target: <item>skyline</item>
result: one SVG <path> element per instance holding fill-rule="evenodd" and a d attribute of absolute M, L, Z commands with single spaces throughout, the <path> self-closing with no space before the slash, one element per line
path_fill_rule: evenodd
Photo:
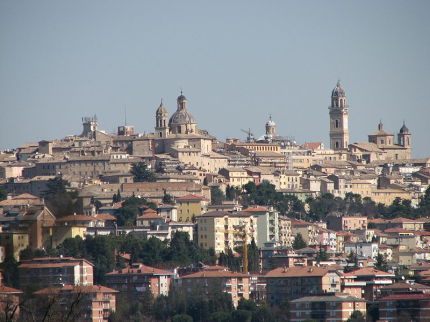
<path fill-rule="evenodd" d="M 81 133 L 81 117 L 97 114 L 100 128 L 111 132 L 124 123 L 124 110 L 126 106 L 128 123 L 135 126 L 137 132 L 153 132 L 156 111 L 162 97 L 170 115 L 176 110 L 176 98 L 182 89 L 189 102 L 189 110 L 195 117 L 199 128 L 206 129 L 220 140 L 232 137 L 244 139 L 246 135 L 239 130 L 251 128 L 256 137 L 264 133 L 264 125 L 271 113 L 279 135 L 295 137 L 298 143 L 321 141 L 328 147 L 329 118 L 328 113 L 331 92 L 340 77 L 350 108 L 350 142 L 366 142 L 368 134 L 375 131 L 381 118 L 386 130 L 396 135 L 404 121 L 413 134 L 413 157 L 429 157 L 427 127 L 430 114 L 427 93 L 429 86 L 430 23 L 426 16 L 430 6 L 426 1 L 418 1 L 411 5 L 398 1 L 347 3 L 336 1 L 325 3 L 274 2 L 269 4 L 242 1 L 220 5 L 192 1 L 181 4 L 163 2 L 155 3 L 131 1 L 126 6 L 104 1 L 66 3 L 25 1 L 21 2 L 4 1 L 0 5 L 0 41 L 4 48 L 0 53 L 0 105 L 5 120 L 0 131 L 0 149 L 13 148 L 24 143 Z"/>

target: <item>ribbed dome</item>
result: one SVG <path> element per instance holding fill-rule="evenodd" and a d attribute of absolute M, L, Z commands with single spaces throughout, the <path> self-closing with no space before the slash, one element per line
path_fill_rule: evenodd
<path fill-rule="evenodd" d="M 332 93 L 332 97 L 345 97 L 345 92 L 341 86 L 340 85 L 340 81 L 338 81 L 336 86 L 333 90 Z"/>
<path fill-rule="evenodd" d="M 194 118 L 186 109 L 182 109 L 175 112 L 171 117 L 169 121 L 169 125 L 173 124 L 177 125 L 184 124 L 194 124 L 196 123 Z"/>

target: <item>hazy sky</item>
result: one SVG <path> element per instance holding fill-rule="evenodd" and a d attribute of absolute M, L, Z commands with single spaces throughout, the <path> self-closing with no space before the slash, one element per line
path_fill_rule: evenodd
<path fill-rule="evenodd" d="M 159 1 L 88 1 L 0 0 L 0 149 L 16 147 L 26 142 L 58 138 L 82 132 L 81 116 L 98 114 L 99 128 L 111 132 L 124 122 L 124 105 L 127 110 L 128 124 L 135 125 L 137 132 L 153 132 L 155 111 L 162 96 L 171 116 L 176 107 L 176 98 L 182 88 L 189 101 L 189 107 L 199 126 L 222 140 L 228 137 L 245 138 L 240 129 L 251 128 L 256 136 L 263 134 L 265 123 L 271 113 L 278 127 L 278 134 L 295 137 L 297 142 L 328 141 L 328 109 L 331 91 L 340 77 L 350 108 L 350 142 L 364 142 L 382 118 L 386 130 L 397 133 L 404 119 L 412 133 L 415 157 L 430 156 L 430 1 L 285 1 Z"/>

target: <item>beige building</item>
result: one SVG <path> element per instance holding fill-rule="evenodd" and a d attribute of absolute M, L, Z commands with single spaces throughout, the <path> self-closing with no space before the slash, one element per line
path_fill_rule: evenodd
<path fill-rule="evenodd" d="M 233 251 L 235 247 L 242 246 L 245 240 L 247 244 L 251 243 L 252 238 L 258 244 L 257 233 L 257 216 L 248 212 L 238 212 L 234 213 L 224 212 L 217 212 L 208 212 L 197 218 L 198 232 L 198 242 L 201 247 L 214 249 L 216 253 L 227 252 L 229 248 Z"/>
<path fill-rule="evenodd" d="M 241 187 L 249 182 L 253 181 L 253 179 L 244 168 L 224 168 L 219 171 L 219 174 L 223 175 L 229 182 L 230 186 Z"/>

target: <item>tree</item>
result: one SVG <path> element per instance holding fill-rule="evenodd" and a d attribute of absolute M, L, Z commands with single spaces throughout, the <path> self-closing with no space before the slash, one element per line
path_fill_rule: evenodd
<path fill-rule="evenodd" d="M 219 187 L 214 186 L 212 187 L 211 188 L 211 202 L 213 205 L 220 204 L 225 200 L 225 196 L 224 194 Z"/>
<path fill-rule="evenodd" d="M 163 197 L 162 202 L 165 204 L 174 204 L 175 202 L 174 197 L 172 195 L 165 193 Z"/>
<path fill-rule="evenodd" d="M 2 186 L 0 186 L 0 201 L 5 200 L 7 199 L 8 193 L 6 189 Z"/>
<path fill-rule="evenodd" d="M 260 259 L 260 255 L 259 250 L 255 242 L 254 238 L 252 238 L 251 242 L 248 246 L 247 244 L 248 250 L 248 270 L 251 272 L 258 272 L 260 269 L 260 265 L 259 261 Z"/>
<path fill-rule="evenodd" d="M 57 218 L 68 215 L 78 211 L 77 202 L 78 192 L 75 190 L 71 191 L 67 191 L 67 187 L 69 186 L 69 182 L 61 178 L 61 175 L 47 181 L 47 189 L 44 194 L 45 201 L 48 207 L 53 213 Z"/>
<path fill-rule="evenodd" d="M 329 257 L 326 250 L 321 247 L 321 244 L 320 247 L 316 256 L 316 260 L 318 263 L 322 261 L 325 261 L 329 259 Z"/>
<path fill-rule="evenodd" d="M 379 270 L 387 272 L 389 268 L 388 264 L 385 258 L 384 257 L 381 253 L 378 253 L 376 260 L 375 268 Z"/>
<path fill-rule="evenodd" d="M 140 162 L 132 165 L 132 169 L 130 171 L 131 173 L 134 177 L 134 182 L 155 182 L 156 178 L 155 173 L 148 169 L 148 165 L 144 162 Z"/>
<path fill-rule="evenodd" d="M 292 245 L 294 249 L 301 249 L 307 247 L 307 245 L 302 236 L 301 233 L 297 233 L 297 234 L 294 240 L 293 245 Z"/>
<path fill-rule="evenodd" d="M 173 315 L 172 322 L 193 322 L 193 318 L 190 315 L 186 314 L 178 314 L 174 316 Z"/>
<path fill-rule="evenodd" d="M 345 268 L 345 272 L 349 272 L 357 268 L 358 268 L 358 258 L 356 253 L 355 253 L 351 250 L 347 258 L 347 265 Z"/>
<path fill-rule="evenodd" d="M 248 311 L 244 310 L 239 310 L 239 309 L 232 312 L 232 321 L 235 322 L 251 322 L 252 317 L 252 313 Z"/>
<path fill-rule="evenodd" d="M 361 311 L 355 310 L 354 310 L 351 315 L 348 319 L 347 322 L 365 322 L 366 320 L 365 316 L 363 315 Z"/>

